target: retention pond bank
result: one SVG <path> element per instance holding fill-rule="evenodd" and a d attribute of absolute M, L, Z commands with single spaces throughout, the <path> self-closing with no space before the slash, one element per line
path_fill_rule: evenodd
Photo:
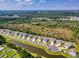
<path fill-rule="evenodd" d="M 20 43 L 21 42 L 11 41 L 9 42 L 13 44 L 14 44 L 23 48 L 29 51 L 30 52 L 35 53 L 42 56 L 49 58 L 66 58 L 64 56 L 60 55 L 50 55 L 47 53 L 42 49 L 29 45 Z"/>

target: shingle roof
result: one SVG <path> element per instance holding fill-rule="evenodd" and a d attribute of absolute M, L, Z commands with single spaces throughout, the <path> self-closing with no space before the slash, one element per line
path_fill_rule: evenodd
<path fill-rule="evenodd" d="M 71 42 L 66 42 L 68 43 L 64 43 L 64 47 L 68 47 L 68 48 L 74 44 Z"/>
<path fill-rule="evenodd" d="M 19 35 L 24 36 L 28 36 L 28 34 L 22 33 Z"/>
<path fill-rule="evenodd" d="M 37 39 L 37 37 L 35 36 L 33 36 L 32 39 Z"/>
<path fill-rule="evenodd" d="M 58 52 L 59 51 L 58 47 L 54 46 L 50 46 L 47 48 L 53 52 Z"/>
<path fill-rule="evenodd" d="M 9 34 L 10 34 L 14 33 L 10 31 Z"/>
<path fill-rule="evenodd" d="M 76 51 L 72 49 L 67 52 L 67 53 L 72 56 L 76 56 Z"/>
<path fill-rule="evenodd" d="M 57 39 L 51 38 L 48 40 L 51 42 L 56 40 Z"/>
<path fill-rule="evenodd" d="M 49 40 L 49 39 L 45 37 L 43 40 L 43 41 L 48 42 Z"/>
<path fill-rule="evenodd" d="M 21 34 L 19 32 L 15 32 L 16 36 L 17 35 Z"/>
<path fill-rule="evenodd" d="M 57 44 L 59 44 L 63 43 L 63 40 L 57 40 Z"/>

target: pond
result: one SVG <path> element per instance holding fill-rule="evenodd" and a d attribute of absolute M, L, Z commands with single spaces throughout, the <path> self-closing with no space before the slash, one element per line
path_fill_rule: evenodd
<path fill-rule="evenodd" d="M 35 47 L 33 46 L 20 43 L 21 42 L 10 41 L 10 43 L 14 44 L 23 48 L 28 50 L 29 51 L 33 53 L 35 53 L 42 56 L 49 58 L 66 58 L 64 56 L 60 55 L 51 55 L 47 53 L 47 52 L 40 48 Z"/>

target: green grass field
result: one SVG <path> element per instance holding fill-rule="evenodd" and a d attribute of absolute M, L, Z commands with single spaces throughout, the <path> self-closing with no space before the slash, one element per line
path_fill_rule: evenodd
<path fill-rule="evenodd" d="M 2 58 L 20 58 L 20 56 L 17 52 L 16 50 L 12 49 L 11 49 L 8 47 L 4 45 L 1 47 L 5 48 L 1 51 L 0 52 L 0 56 L 2 56 L 1 59 Z M 11 51 L 7 53 L 7 51 L 9 51 L 10 49 Z M 3 56 L 1 55 L 5 55 Z M 11 56 L 12 56 L 13 57 L 11 57 Z"/>

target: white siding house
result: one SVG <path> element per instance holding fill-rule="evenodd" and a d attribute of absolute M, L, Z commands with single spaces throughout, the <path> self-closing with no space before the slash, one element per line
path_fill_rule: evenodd
<path fill-rule="evenodd" d="M 37 42 L 38 43 L 40 43 L 42 40 L 42 38 L 38 37 Z"/>
<path fill-rule="evenodd" d="M 34 41 L 38 39 L 36 38 L 38 37 L 34 36 L 31 38 L 32 40 L 33 43 Z"/>
<path fill-rule="evenodd" d="M 67 52 L 67 53 L 72 56 L 75 57 L 76 57 L 76 51 L 73 49 L 72 49 Z"/>
<path fill-rule="evenodd" d="M 57 40 L 56 44 L 57 42 L 56 46 L 61 46 L 62 42 L 63 43 L 65 42 L 62 40 Z"/>
<path fill-rule="evenodd" d="M 49 40 L 47 37 L 44 37 L 42 41 L 45 46 Z"/>
<path fill-rule="evenodd" d="M 54 44 L 56 40 L 57 39 L 51 38 L 49 39 L 50 45 L 54 45 Z"/>
<path fill-rule="evenodd" d="M 26 39 L 29 40 L 31 39 L 31 35 L 28 35 Z"/>
<path fill-rule="evenodd" d="M 64 47 L 67 49 L 73 46 L 73 43 L 71 42 L 66 42 L 68 43 L 64 43 Z"/>
<path fill-rule="evenodd" d="M 53 52 L 59 52 L 59 51 L 58 47 L 57 47 L 53 45 L 54 46 L 49 46 L 48 49 Z"/>
<path fill-rule="evenodd" d="M 27 34 L 23 34 L 22 40 L 23 39 L 24 39 L 29 35 Z"/>

